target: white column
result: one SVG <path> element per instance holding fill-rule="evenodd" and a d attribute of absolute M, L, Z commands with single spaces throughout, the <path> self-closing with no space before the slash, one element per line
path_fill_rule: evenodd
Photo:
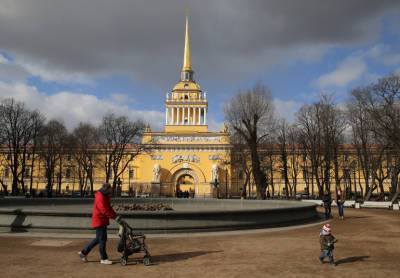
<path fill-rule="evenodd" d="M 192 109 L 189 105 L 188 110 L 188 122 L 190 126 L 192 123 L 191 119 L 192 113 Z"/>
<path fill-rule="evenodd" d="M 175 107 L 172 107 L 172 117 L 171 124 L 174 125 L 175 123 Z"/>
<path fill-rule="evenodd" d="M 165 117 L 165 124 L 168 125 L 168 109 L 169 109 L 167 106 L 166 110 L 165 114 L 166 112 Z"/>
<path fill-rule="evenodd" d="M 186 107 L 183 107 L 183 111 L 182 124 L 185 125 L 185 121 L 186 111 Z"/>
<path fill-rule="evenodd" d="M 198 122 L 200 126 L 201 124 L 201 109 L 203 108 L 199 107 L 199 113 Z"/>
<path fill-rule="evenodd" d="M 200 125 L 200 107 L 198 107 L 197 110 L 197 124 Z"/>
<path fill-rule="evenodd" d="M 204 123 L 206 126 L 207 122 L 207 107 L 205 107 L 204 110 Z"/>
<path fill-rule="evenodd" d="M 179 126 L 180 123 L 180 119 L 179 121 L 180 117 L 180 107 L 177 107 L 177 123 Z"/>

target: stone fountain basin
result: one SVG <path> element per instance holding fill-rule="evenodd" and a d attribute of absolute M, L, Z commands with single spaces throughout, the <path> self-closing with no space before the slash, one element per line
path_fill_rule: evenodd
<path fill-rule="evenodd" d="M 119 213 L 128 223 L 138 231 L 146 233 L 165 233 L 232 230 L 285 226 L 310 222 L 316 220 L 318 216 L 315 205 L 297 201 L 275 200 L 238 200 L 204 199 L 148 198 L 113 198 L 112 203 L 116 204 L 121 203 L 125 204 L 134 203 L 144 204 L 149 203 L 160 203 L 170 206 L 174 210 L 156 211 L 132 211 Z M 35 199 L 13 198 L 0 198 L 0 229 L 4 231 L 19 231 L 62 232 L 81 233 L 90 232 L 91 214 L 94 199 L 59 198 L 53 199 Z M 111 220 L 110 229 L 118 229 L 117 224 Z"/>

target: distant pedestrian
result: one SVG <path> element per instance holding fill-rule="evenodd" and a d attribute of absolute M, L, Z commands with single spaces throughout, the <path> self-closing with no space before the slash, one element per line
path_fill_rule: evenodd
<path fill-rule="evenodd" d="M 339 217 L 339 219 L 344 219 L 344 208 L 345 198 L 340 188 L 337 192 L 336 201 L 338 209 Z"/>
<path fill-rule="evenodd" d="M 336 266 L 333 255 L 334 245 L 337 241 L 337 239 L 332 235 L 331 230 L 330 224 L 325 224 L 320 232 L 320 243 L 321 253 L 319 257 L 321 264 L 324 262 L 324 258 L 327 257 L 329 262 L 332 266 Z"/>
<path fill-rule="evenodd" d="M 330 193 L 326 193 L 323 197 L 322 201 L 323 201 L 325 212 L 325 218 L 328 219 L 331 217 L 331 206 L 332 200 L 331 195 Z"/>
<path fill-rule="evenodd" d="M 102 264 L 109 265 L 113 262 L 109 260 L 106 252 L 107 232 L 107 227 L 109 224 L 109 219 L 115 219 L 118 223 L 119 219 L 110 204 L 110 196 L 112 192 L 112 186 L 108 183 L 104 183 L 99 191 L 95 194 L 95 198 L 93 210 L 92 215 L 92 222 L 91 226 L 96 230 L 96 237 L 83 248 L 79 253 L 81 260 L 85 262 L 87 261 L 87 256 L 94 247 L 99 244 L 99 250 L 101 259 L 100 262 Z"/>

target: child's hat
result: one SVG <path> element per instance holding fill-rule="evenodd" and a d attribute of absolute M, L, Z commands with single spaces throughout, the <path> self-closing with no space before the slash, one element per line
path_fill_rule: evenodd
<path fill-rule="evenodd" d="M 322 229 L 326 232 L 329 233 L 331 232 L 331 229 L 330 224 L 325 224 Z"/>

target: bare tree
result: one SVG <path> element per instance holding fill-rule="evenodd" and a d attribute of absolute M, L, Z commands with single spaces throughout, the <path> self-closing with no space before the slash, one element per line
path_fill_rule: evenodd
<path fill-rule="evenodd" d="M 62 161 L 65 150 L 65 144 L 68 139 L 68 133 L 63 123 L 56 120 L 50 120 L 44 127 L 42 135 L 40 139 L 41 146 L 40 147 L 40 157 L 44 160 L 45 164 L 45 174 L 47 182 L 46 188 L 48 197 L 52 197 L 53 191 L 54 182 L 57 181 L 57 190 L 59 194 L 60 192 L 61 178 L 63 165 Z"/>
<path fill-rule="evenodd" d="M 88 184 L 89 182 L 91 195 L 93 195 L 93 186 L 94 182 L 93 177 L 93 172 L 95 165 L 99 163 L 97 159 L 99 151 L 98 149 L 98 129 L 92 125 L 88 123 L 80 123 L 79 126 L 74 129 L 73 134 L 73 155 L 77 164 L 77 170 L 79 181 L 80 189 L 80 193 L 83 197 L 87 189 Z"/>
<path fill-rule="evenodd" d="M 1 153 L 4 154 L 0 156 L 0 164 L 2 167 L 0 175 L 0 183 L 2 187 L 3 194 L 7 196 L 8 194 L 8 186 L 7 181 L 9 177 L 9 168 L 7 160 L 7 155 L 4 155 L 5 152 L 2 146 L 1 149 Z"/>
<path fill-rule="evenodd" d="M 341 154 L 340 146 L 342 146 L 344 142 L 344 132 L 347 127 L 347 123 L 344 110 L 338 108 L 337 106 L 330 97 L 322 97 L 321 101 L 324 106 L 324 119 L 323 123 L 325 134 L 324 133 L 325 141 L 325 156 L 330 155 L 331 157 L 331 161 L 326 161 L 327 164 L 334 164 L 328 168 L 331 169 L 333 166 L 335 185 L 335 189 L 336 195 L 341 186 L 341 182 L 344 178 L 343 167 L 343 160 Z M 330 191 L 330 187 L 326 189 Z"/>
<path fill-rule="evenodd" d="M 352 92 L 353 97 L 355 97 L 361 108 L 366 114 L 373 124 L 370 129 L 381 142 L 386 142 L 388 148 L 393 156 L 393 158 L 390 162 L 390 174 L 392 182 L 392 201 L 396 200 L 400 193 L 399 181 L 400 169 L 399 159 L 396 158 L 400 156 L 400 77 L 396 75 L 392 75 L 378 80 L 377 82 L 368 86 L 358 88 Z"/>
<path fill-rule="evenodd" d="M 300 129 L 300 136 L 303 146 L 311 160 L 312 177 L 315 178 L 320 196 L 325 192 L 331 192 L 331 174 L 333 170 L 335 181 L 335 185 L 336 191 L 340 184 L 342 177 L 340 172 L 339 153 L 339 147 L 343 142 L 343 136 L 346 126 L 345 118 L 343 113 L 332 100 L 331 96 L 321 95 L 319 101 L 309 105 L 304 105 L 300 110 L 298 114 L 298 125 Z"/>
<path fill-rule="evenodd" d="M 280 171 L 284 180 L 284 192 L 286 196 L 286 198 L 289 198 L 291 194 L 292 190 L 291 189 L 291 185 L 289 179 L 289 172 L 288 149 L 288 132 L 289 126 L 286 120 L 282 119 L 278 124 L 278 128 L 277 143 L 279 147 L 280 157 L 280 162 L 281 166 Z"/>
<path fill-rule="evenodd" d="M 379 187 L 381 194 L 385 194 L 382 191 L 384 181 L 388 176 L 388 172 L 384 170 L 383 164 L 386 157 L 385 154 L 388 147 L 388 143 L 378 139 L 374 130 L 375 126 L 372 117 L 365 108 L 363 101 L 364 95 L 363 89 L 358 88 L 352 91 L 350 101 L 347 108 L 347 117 L 351 127 L 353 144 L 357 151 L 358 160 L 359 160 L 365 183 L 365 199 L 369 200 L 373 191 Z"/>
<path fill-rule="evenodd" d="M 297 117 L 297 121 L 299 129 L 300 137 L 299 137 L 304 153 L 303 157 L 309 159 L 310 163 L 311 173 L 311 177 L 309 177 L 312 183 L 315 181 L 318 189 L 319 196 L 322 196 L 323 192 L 323 183 L 320 177 L 319 167 L 322 163 L 322 147 L 321 114 L 321 107 L 316 104 L 308 104 L 302 106 L 298 112 Z M 312 195 L 314 195 L 313 188 L 312 186 Z"/>
<path fill-rule="evenodd" d="M 289 176 L 291 180 L 291 185 L 289 189 L 292 197 L 296 197 L 297 193 L 298 177 L 300 173 L 300 167 L 301 169 L 300 160 L 301 154 L 299 148 L 299 131 L 296 125 L 293 124 L 288 127 L 288 145 L 289 167 Z"/>
<path fill-rule="evenodd" d="M 261 148 L 261 152 L 260 155 L 262 158 L 262 169 L 266 176 L 266 180 L 267 190 L 271 190 L 271 193 L 270 191 L 271 196 L 275 196 L 275 185 L 276 185 L 275 181 L 275 177 L 274 175 L 277 171 L 280 172 L 280 170 L 275 167 L 278 163 L 280 159 L 276 157 L 277 155 L 275 140 L 275 138 L 269 138 L 271 139 L 266 142 L 265 142 Z"/>
<path fill-rule="evenodd" d="M 266 198 L 265 190 L 267 186 L 266 174 L 261 168 L 261 164 L 259 152 L 259 147 L 267 138 L 270 134 L 271 126 L 273 123 L 273 105 L 271 93 L 267 88 L 259 84 L 251 89 L 244 92 L 240 92 L 227 103 L 224 110 L 225 119 L 229 126 L 230 130 L 234 131 L 243 138 L 250 152 L 252 171 L 256 186 L 257 192 L 257 198 Z"/>
<path fill-rule="evenodd" d="M 283 178 L 285 186 L 285 192 L 286 198 L 295 197 L 297 193 L 298 178 L 300 170 L 300 164 L 299 157 L 300 153 L 299 148 L 299 131 L 295 124 L 289 125 L 286 120 L 281 120 L 278 126 L 277 133 L 277 144 L 279 148 L 280 167 L 280 172 Z"/>
<path fill-rule="evenodd" d="M 144 130 L 144 124 L 140 121 L 131 122 L 126 116 L 117 117 L 113 114 L 107 114 L 103 119 L 102 123 L 99 129 L 100 141 L 100 146 L 105 155 L 103 166 L 106 176 L 106 182 L 109 182 L 112 174 L 112 183 L 114 192 L 120 176 L 125 170 L 129 164 L 137 155 L 143 151 L 143 146 L 139 143 Z"/>
<path fill-rule="evenodd" d="M 236 133 L 231 133 L 231 144 L 233 144 L 233 149 L 235 149 L 235 152 L 233 156 L 231 161 L 232 165 L 240 174 L 238 177 L 238 182 L 242 180 L 241 191 L 240 193 L 242 198 L 247 198 L 247 196 L 251 194 L 251 187 L 250 189 L 251 181 L 251 173 L 252 175 L 251 165 L 249 164 L 250 158 L 250 154 L 246 144 L 241 136 Z"/>
<path fill-rule="evenodd" d="M 12 194 L 19 194 L 19 187 L 21 187 L 23 193 L 26 193 L 25 179 L 27 172 L 27 159 L 30 155 L 32 146 L 33 148 L 36 142 L 40 125 L 44 118 L 36 111 L 33 112 L 26 109 L 23 103 L 17 102 L 13 99 L 4 99 L 0 105 L 0 130 L 1 142 L 6 145 L 7 151 L 7 162 L 12 174 Z"/>
<path fill-rule="evenodd" d="M 36 111 L 34 111 L 31 115 L 31 137 L 32 137 L 30 150 L 29 150 L 31 158 L 31 169 L 29 191 L 32 196 L 33 194 L 33 183 L 35 164 L 37 156 L 37 151 L 41 134 L 43 131 L 43 129 L 45 121 L 45 117 L 40 113 Z"/>

